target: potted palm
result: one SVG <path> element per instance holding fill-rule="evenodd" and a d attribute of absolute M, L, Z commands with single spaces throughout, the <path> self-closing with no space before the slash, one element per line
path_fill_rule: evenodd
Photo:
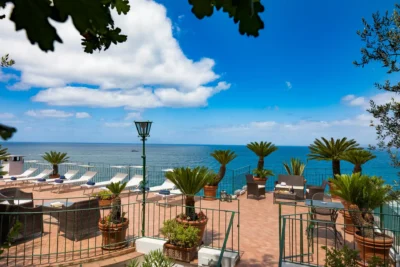
<path fill-rule="evenodd" d="M 303 176 L 304 171 L 306 166 L 300 159 L 295 158 L 291 158 L 290 163 L 291 164 L 284 162 L 283 164 L 284 168 L 288 175 Z M 306 181 L 307 180 L 304 180 L 304 184 Z"/>
<path fill-rule="evenodd" d="M 185 226 L 175 220 L 168 220 L 164 222 L 163 226 L 159 231 L 166 237 L 168 241 L 164 245 L 164 252 L 167 257 L 181 261 L 186 262 L 190 262 L 195 258 L 197 250 L 198 240 L 198 236 L 200 231 L 198 228 L 191 226 Z"/>
<path fill-rule="evenodd" d="M 43 159 L 51 164 L 52 164 L 53 170 L 53 171 L 52 175 L 48 176 L 51 178 L 56 178 L 60 177 L 59 172 L 58 165 L 66 162 L 70 159 L 69 158 L 66 153 L 51 151 L 50 152 L 46 152 L 42 157 Z"/>
<path fill-rule="evenodd" d="M 351 163 L 354 165 L 353 173 L 362 173 L 362 165 L 371 160 L 377 157 L 370 152 L 370 151 L 362 149 L 363 150 L 352 150 L 347 152 L 343 155 L 342 159 Z"/>
<path fill-rule="evenodd" d="M 270 142 L 266 142 L 262 141 L 260 143 L 256 142 L 252 142 L 248 144 L 247 143 L 247 148 L 254 152 L 258 157 L 258 161 L 256 171 L 257 169 L 257 173 L 253 172 L 255 175 L 253 180 L 260 184 L 265 184 L 266 180 L 266 178 L 262 178 L 263 174 L 259 174 L 264 170 L 264 158 L 268 156 L 272 153 L 276 151 L 278 148 Z"/>
<path fill-rule="evenodd" d="M 216 198 L 218 188 L 218 184 L 221 182 L 224 177 L 226 172 L 226 168 L 227 164 L 228 164 L 238 156 L 233 151 L 227 150 L 216 150 L 210 155 L 213 157 L 220 163 L 220 168 L 218 174 L 215 175 L 214 179 L 205 186 L 204 185 L 204 190 L 205 200 L 215 200 Z"/>
<path fill-rule="evenodd" d="M 100 219 L 98 224 L 99 228 L 102 233 L 102 248 L 106 250 L 114 250 L 125 247 L 127 243 L 125 239 L 126 235 L 126 229 L 128 228 L 129 220 L 125 217 L 125 213 L 121 209 L 121 200 L 120 196 L 121 192 L 125 189 L 127 182 L 122 183 L 118 182 L 119 183 L 112 183 L 106 187 L 112 194 L 112 201 L 110 214 Z"/>
<path fill-rule="evenodd" d="M 374 226 L 374 218 L 371 212 L 378 207 L 390 201 L 394 200 L 393 197 L 397 195 L 393 193 L 392 187 L 384 184 L 384 180 L 380 177 L 363 175 L 356 173 L 350 176 L 342 175 L 333 180 L 335 187 L 334 193 L 348 203 L 348 211 L 355 227 L 354 236 L 357 246 L 360 252 L 360 256 L 363 262 L 371 261 L 374 256 L 384 260 L 389 259 L 389 252 L 393 242 L 393 238 L 383 233 L 375 231 Z"/>
<path fill-rule="evenodd" d="M 265 185 L 266 182 L 270 176 L 274 176 L 274 174 L 272 170 L 264 169 L 257 169 L 257 168 L 253 170 L 253 180 L 257 182 L 256 183 L 263 185 Z"/>
<path fill-rule="evenodd" d="M 341 174 L 340 162 L 345 153 L 349 151 L 357 150 L 361 149 L 356 141 L 352 139 L 347 141 L 347 138 L 337 139 L 332 138 L 328 140 L 323 137 L 322 136 L 321 140 L 317 139 L 309 147 L 310 152 L 307 157 L 311 160 L 324 161 L 332 161 L 332 167 L 333 177 L 335 178 L 336 176 Z M 330 191 L 332 192 L 334 188 L 333 189 L 332 184 L 333 183 L 329 182 Z M 335 198 L 334 194 L 331 196 Z"/>
<path fill-rule="evenodd" d="M 203 241 L 202 240 L 203 236 L 208 219 L 202 212 L 196 213 L 195 210 L 195 200 L 194 196 L 201 191 L 202 188 L 209 183 L 215 178 L 215 173 L 211 171 L 205 167 L 197 167 L 192 169 L 187 167 L 179 167 L 181 168 L 176 168 L 171 171 L 166 173 L 166 178 L 175 184 L 176 188 L 180 190 L 185 196 L 185 213 L 177 216 L 176 220 L 180 223 L 198 228 L 200 230 L 198 238 L 199 242 Z"/>

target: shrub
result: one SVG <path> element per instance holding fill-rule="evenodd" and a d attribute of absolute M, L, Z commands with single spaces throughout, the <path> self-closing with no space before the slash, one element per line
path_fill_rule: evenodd
<path fill-rule="evenodd" d="M 197 245 L 199 237 L 198 235 L 200 230 L 197 228 L 190 226 L 183 225 L 179 223 L 175 220 L 168 220 L 164 222 L 163 226 L 160 231 L 167 238 L 169 243 L 176 246 L 184 248 L 191 248 Z"/>

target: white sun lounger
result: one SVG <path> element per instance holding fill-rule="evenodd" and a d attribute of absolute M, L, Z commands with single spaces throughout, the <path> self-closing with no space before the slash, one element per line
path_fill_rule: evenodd
<path fill-rule="evenodd" d="M 69 188 L 75 185 L 77 185 L 85 183 L 92 179 L 97 173 L 97 172 L 92 171 L 88 171 L 78 179 L 70 180 L 68 180 L 62 183 L 58 183 L 54 182 L 50 184 L 53 185 L 52 191 L 55 188 L 53 187 L 57 187 L 57 193 L 59 193 L 61 189 L 65 187 L 69 187 Z"/>
<path fill-rule="evenodd" d="M 172 190 L 176 188 L 175 184 L 173 184 L 170 180 L 166 179 L 162 185 L 158 186 L 151 187 L 149 188 L 149 192 L 157 192 L 163 190 Z"/>
<path fill-rule="evenodd" d="M 158 193 L 160 192 L 155 193 L 155 196 L 157 196 L 161 197 L 162 200 L 164 200 L 164 204 L 167 205 L 168 205 L 168 200 L 169 198 L 173 198 L 179 196 L 181 196 L 183 193 L 178 189 L 173 189 L 175 190 L 170 190 L 170 194 L 169 195 L 163 194 Z"/>
<path fill-rule="evenodd" d="M 142 175 L 134 175 L 127 183 L 125 190 L 136 190 L 140 184 L 141 181 L 143 180 Z M 102 187 L 99 189 L 103 190 L 107 190 L 107 188 L 106 187 Z"/>
<path fill-rule="evenodd" d="M 25 178 L 17 178 L 17 180 L 6 180 L 5 182 L 6 184 L 9 183 L 11 184 L 21 182 L 23 183 L 28 182 L 30 181 L 44 178 L 51 174 L 54 171 L 51 169 L 46 169 L 36 176 L 29 177 Z"/>
<path fill-rule="evenodd" d="M 60 178 L 56 178 L 52 179 L 48 179 L 45 181 L 41 181 L 35 180 L 37 181 L 31 181 L 34 185 L 32 190 L 34 191 L 35 187 L 37 186 L 39 187 L 38 191 L 40 191 L 42 186 L 46 185 L 50 185 L 51 184 L 57 179 L 59 179 Z M 64 174 L 65 178 L 65 181 L 70 180 L 80 171 L 76 170 L 69 170 L 68 172 Z"/>
<path fill-rule="evenodd" d="M 3 179 L 8 180 L 12 177 L 20 178 L 24 178 L 28 177 L 34 173 L 37 169 L 38 168 L 29 168 L 29 169 L 25 171 L 21 174 L 17 175 L 9 175 L 3 176 Z"/>
<path fill-rule="evenodd" d="M 95 188 L 96 188 L 109 185 L 112 183 L 116 183 L 121 182 L 127 177 L 127 174 L 125 173 L 117 173 L 115 176 L 110 179 L 111 180 L 95 183 L 95 185 L 82 184 L 81 187 L 82 188 L 84 189 L 83 194 L 85 194 L 85 191 L 88 190 L 92 190 L 90 194 L 92 194 Z"/>

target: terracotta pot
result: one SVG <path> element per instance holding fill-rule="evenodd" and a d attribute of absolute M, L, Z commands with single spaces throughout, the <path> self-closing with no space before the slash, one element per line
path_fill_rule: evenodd
<path fill-rule="evenodd" d="M 393 238 L 383 234 L 376 237 L 375 239 L 363 237 L 361 236 L 359 231 L 354 233 L 354 237 L 361 259 L 362 266 L 368 266 L 367 262 L 371 260 L 375 256 L 380 258 L 383 260 L 389 260 L 389 253 L 393 243 Z"/>
<path fill-rule="evenodd" d="M 189 248 L 183 248 L 173 245 L 169 243 L 165 243 L 163 247 L 164 249 L 164 254 L 170 258 L 188 263 L 192 261 L 196 256 L 197 251 L 197 247 Z"/>
<path fill-rule="evenodd" d="M 339 200 L 341 200 L 341 198 L 337 196 L 332 193 L 332 190 L 336 189 L 334 184 L 333 183 L 329 181 L 328 184 L 330 191 L 330 193 L 332 197 L 332 199 Z"/>
<path fill-rule="evenodd" d="M 50 176 L 49 174 L 49 178 L 54 179 L 55 178 L 59 178 L 60 176 L 60 174 L 55 175 L 51 174 Z"/>
<path fill-rule="evenodd" d="M 104 200 L 99 198 L 98 200 L 99 202 L 99 207 L 111 207 L 112 201 L 113 200 L 109 199 Z"/>
<path fill-rule="evenodd" d="M 255 177 L 253 175 L 253 180 L 259 185 L 265 185 L 268 179 L 269 178 L 265 178 Z"/>
<path fill-rule="evenodd" d="M 198 235 L 199 237 L 199 244 L 201 243 L 203 238 L 206 227 L 208 220 L 208 218 L 198 221 L 188 221 L 184 219 L 178 218 L 177 216 L 176 221 L 182 224 L 194 227 L 199 229 L 200 231 Z"/>
<path fill-rule="evenodd" d="M 204 196 L 205 196 L 204 200 L 213 201 L 211 200 L 216 200 L 216 198 L 218 186 L 213 186 L 207 185 L 205 186 L 204 187 Z"/>
<path fill-rule="evenodd" d="M 341 201 L 344 207 L 344 210 L 342 210 L 339 212 L 343 215 L 344 221 L 345 227 L 344 225 L 344 230 L 346 234 L 353 235 L 355 231 L 355 228 L 351 217 L 348 211 L 349 207 L 349 205 L 346 201 L 342 200 Z"/>
<path fill-rule="evenodd" d="M 99 228 L 99 229 L 102 233 L 102 249 L 105 250 L 116 250 L 124 247 L 128 245 L 125 239 L 126 235 L 126 231 L 128 227 L 129 223 L 129 220 L 127 219 L 123 222 L 119 224 L 105 224 L 101 223 L 101 218 L 98 224 Z"/>

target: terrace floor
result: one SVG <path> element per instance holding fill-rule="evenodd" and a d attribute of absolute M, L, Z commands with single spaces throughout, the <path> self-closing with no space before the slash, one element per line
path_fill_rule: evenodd
<path fill-rule="evenodd" d="M 239 197 L 240 207 L 240 219 L 236 216 L 233 230 L 228 241 L 228 247 L 236 249 L 240 237 L 240 253 L 241 259 L 238 266 L 278 266 L 279 256 L 279 205 L 273 204 L 272 193 L 267 193 L 265 199 L 258 200 L 254 199 L 247 199 L 245 194 Z M 7 263 L 11 266 L 33 265 L 38 266 L 52 266 L 86 257 L 92 258 L 101 255 L 108 255 L 99 246 L 101 242 L 101 235 L 90 237 L 77 242 L 64 238 L 61 234 L 57 234 L 57 225 L 53 223 L 44 223 L 44 236 L 14 246 L 10 249 L 9 254 L 49 254 L 39 261 L 37 257 L 31 260 L 11 260 Z M 238 211 L 238 202 L 234 201 L 230 203 L 215 201 L 206 201 L 202 200 L 195 203 L 203 209 L 207 208 L 225 210 L 221 212 L 207 210 L 208 221 L 205 240 L 205 244 L 212 247 L 221 247 L 224 236 L 224 231 L 230 218 L 229 210 Z M 163 220 L 174 217 L 181 212 L 178 207 L 159 205 L 149 205 L 147 212 L 150 219 L 147 226 L 147 235 L 156 237 L 160 237 L 159 230 Z M 122 203 L 127 205 L 127 217 L 134 221 L 128 230 L 128 237 L 140 236 L 140 212 L 138 203 L 135 195 L 122 196 Z M 82 197 L 82 191 L 78 187 L 67 192 L 56 194 L 45 188 L 40 192 L 34 191 L 34 199 L 46 199 Z M 294 214 L 294 206 L 282 206 L 282 214 Z M 32 186 L 21 186 L 22 191 L 32 192 Z M 297 206 L 296 213 L 308 212 L 306 208 Z M 64 250 L 69 252 L 55 256 L 51 253 Z M 47 200 L 35 200 L 35 205 L 39 205 Z M 149 200 L 159 200 L 154 195 L 150 195 Z M 344 222 L 340 214 L 337 222 Z M 334 239 L 331 234 L 327 233 L 330 241 Z M 325 245 L 326 239 L 322 238 L 320 243 Z M 240 235 L 236 225 L 240 223 Z M 298 245 L 299 240 L 297 236 L 294 242 Z M 181 199 L 177 198 L 174 202 L 180 203 Z M 0 265 L 5 264 L 4 260 L 0 260 Z M 319 264 L 323 265 L 323 261 L 319 260 Z M 318 251 L 323 250 L 317 245 Z M 130 206 L 127 203 L 137 203 Z M 94 249 L 84 250 L 89 247 Z M 49 215 L 48 221 L 52 219 Z M 337 230 L 343 233 L 342 229 Z"/>

